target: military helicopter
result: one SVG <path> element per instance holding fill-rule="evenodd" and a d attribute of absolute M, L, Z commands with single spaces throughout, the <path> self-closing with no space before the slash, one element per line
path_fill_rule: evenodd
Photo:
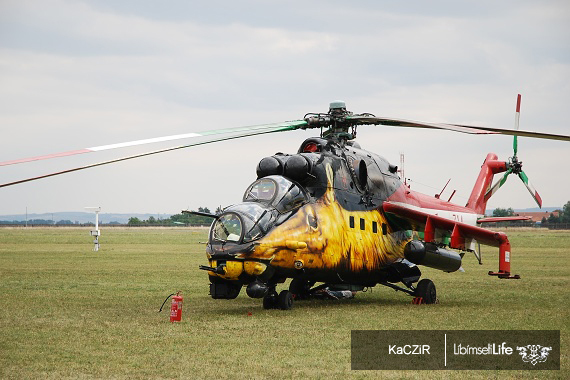
<path fill-rule="evenodd" d="M 236 299 L 244 286 L 249 297 L 262 299 L 264 309 L 291 309 L 294 300 L 309 298 L 322 289 L 358 291 L 381 284 L 414 297 L 414 303 L 434 304 L 437 300 L 436 287 L 432 281 L 421 277 L 420 265 L 448 272 L 460 270 L 464 254 L 472 252 L 481 263 L 478 243 L 499 247 L 499 270 L 488 274 L 503 279 L 516 279 L 521 277 L 510 273 L 511 247 L 506 233 L 492 231 L 479 226 L 486 222 L 525 219 L 520 217 L 484 218 L 486 202 L 505 182 L 510 173 L 519 176 L 539 206 L 542 200 L 522 170 L 522 162 L 517 159 L 517 136 L 570 141 L 570 136 L 518 130 L 521 99 L 518 95 L 515 130 L 452 124 L 418 122 L 349 112 L 342 101 L 331 102 L 328 113 L 308 113 L 303 119 L 281 123 L 171 136 L 89 148 L 4 162 L 0 166 L 164 141 L 201 137 L 207 140 L 75 168 L 0 185 L 4 187 L 102 165 L 202 144 L 260 134 L 302 129 L 320 129 L 320 136 L 306 139 L 295 154 L 280 153 L 261 159 L 256 169 L 257 179 L 246 189 L 241 203 L 229 206 L 217 215 L 191 211 L 185 211 L 213 218 L 206 250 L 208 264 L 199 267 L 208 273 L 210 296 L 215 299 Z M 398 175 L 398 167 L 376 154 L 365 150 L 355 141 L 357 128 L 361 125 L 385 125 L 403 127 L 440 129 L 473 134 L 504 134 L 514 136 L 514 155 L 507 161 L 500 161 L 495 153 L 487 154 L 466 206 L 462 206 L 414 191 Z M 292 279 L 288 290 L 277 291 L 277 284 Z M 502 177 L 491 187 L 493 176 L 504 172 Z"/>

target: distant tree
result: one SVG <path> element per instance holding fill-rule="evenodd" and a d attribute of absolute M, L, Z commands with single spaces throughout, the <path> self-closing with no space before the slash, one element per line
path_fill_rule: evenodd
<path fill-rule="evenodd" d="M 559 217 L 555 215 L 551 212 L 549 217 L 548 218 L 548 223 L 560 223 L 560 217 Z"/>
<path fill-rule="evenodd" d="M 222 209 L 221 205 L 217 207 L 215 213 L 217 215 L 219 215 L 223 213 L 223 209 Z"/>
<path fill-rule="evenodd" d="M 555 214 L 551 213 L 548 219 L 548 223 L 558 223 L 560 222 L 560 218 L 559 217 L 554 215 Z"/>
<path fill-rule="evenodd" d="M 493 216 L 496 217 L 503 217 L 516 215 L 513 209 L 511 208 L 506 209 L 502 208 L 496 208 L 493 212 Z"/>
<path fill-rule="evenodd" d="M 157 224 L 157 220 L 152 216 L 151 215 L 147 221 L 148 224 Z"/>
<path fill-rule="evenodd" d="M 52 225 L 53 223 L 53 221 L 52 220 L 38 219 L 31 219 L 33 220 L 28 220 L 28 224 L 37 225 Z"/>
<path fill-rule="evenodd" d="M 69 225 L 74 224 L 69 220 L 61 220 L 55 223 L 58 225 Z"/>
<path fill-rule="evenodd" d="M 186 225 L 202 225 L 207 226 L 212 223 L 212 217 L 194 215 L 185 213 L 181 214 L 172 215 L 169 219 L 169 224 L 178 224 L 182 223 Z M 210 209 L 201 207 L 197 210 L 200 212 L 210 213 Z"/>
<path fill-rule="evenodd" d="M 541 224 L 547 224 L 547 220 L 546 217 L 543 217 L 541 220 Z"/>
<path fill-rule="evenodd" d="M 143 224 L 141 220 L 139 218 L 135 217 L 131 217 L 130 219 L 129 217 L 128 225 L 141 225 Z"/>
<path fill-rule="evenodd" d="M 570 223 L 570 201 L 568 201 L 563 207 L 563 208 L 560 215 L 560 221 L 564 223 Z"/>

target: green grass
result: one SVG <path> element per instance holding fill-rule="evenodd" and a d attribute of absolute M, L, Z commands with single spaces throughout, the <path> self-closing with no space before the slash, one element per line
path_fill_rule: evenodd
<path fill-rule="evenodd" d="M 291 311 L 262 310 L 261 301 L 248 298 L 244 292 L 235 300 L 214 300 L 209 297 L 207 274 L 197 269 L 199 264 L 206 264 L 205 250 L 206 231 L 181 228 L 165 229 L 143 229 L 109 228 L 103 230 L 101 251 L 93 253 L 89 228 L 1 228 L 0 233 L 0 377 L 5 379 L 54 378 L 322 378 L 489 378 L 569 378 L 570 368 L 567 346 L 570 342 L 569 315 L 570 231 L 507 231 L 513 247 L 512 271 L 521 275 L 522 280 L 500 280 L 487 275 L 488 270 L 498 270 L 497 249 L 485 247 L 481 267 L 472 255 L 464 259 L 465 273 L 449 274 L 426 268 L 424 274 L 436 283 L 440 304 L 413 306 L 409 297 L 380 286 L 367 293 L 359 293 L 355 300 L 296 302 Z M 350 371 L 350 333 L 351 329 L 561 329 L 562 371 Z M 168 310 L 157 313 L 164 297 L 180 289 L 184 296 L 183 322 L 170 324 Z"/>

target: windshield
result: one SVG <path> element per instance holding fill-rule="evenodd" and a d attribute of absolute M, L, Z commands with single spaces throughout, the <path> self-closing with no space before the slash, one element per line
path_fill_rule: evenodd
<path fill-rule="evenodd" d="M 221 241 L 226 241 L 239 242 L 241 238 L 242 232 L 242 225 L 241 220 L 237 214 L 233 213 L 229 213 L 221 216 L 216 221 L 213 226 L 213 239 Z"/>
<path fill-rule="evenodd" d="M 247 243 L 260 238 L 265 235 L 270 228 L 274 225 L 277 213 L 257 203 L 251 202 L 247 202 L 227 208 L 225 213 L 216 220 L 212 227 L 212 239 L 223 242 Z"/>
<path fill-rule="evenodd" d="M 278 212 L 282 214 L 295 209 L 306 203 L 307 198 L 299 185 L 281 176 L 268 176 L 255 181 L 246 191 L 243 198 L 243 202 L 256 202 L 265 204 L 269 206 L 273 206 Z"/>

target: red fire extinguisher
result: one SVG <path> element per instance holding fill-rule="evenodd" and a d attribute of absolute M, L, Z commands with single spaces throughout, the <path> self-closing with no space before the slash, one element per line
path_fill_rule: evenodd
<path fill-rule="evenodd" d="M 176 293 L 170 294 L 164 301 L 159 311 L 161 312 L 167 300 L 172 296 L 172 300 L 170 314 L 170 322 L 180 322 L 181 320 L 182 312 L 183 298 L 180 291 Z"/>
<path fill-rule="evenodd" d="M 180 294 L 180 292 L 177 292 L 175 296 L 172 297 L 171 309 L 170 316 L 170 322 L 176 322 L 174 321 L 180 322 L 181 320 L 182 312 L 183 298 Z"/>

